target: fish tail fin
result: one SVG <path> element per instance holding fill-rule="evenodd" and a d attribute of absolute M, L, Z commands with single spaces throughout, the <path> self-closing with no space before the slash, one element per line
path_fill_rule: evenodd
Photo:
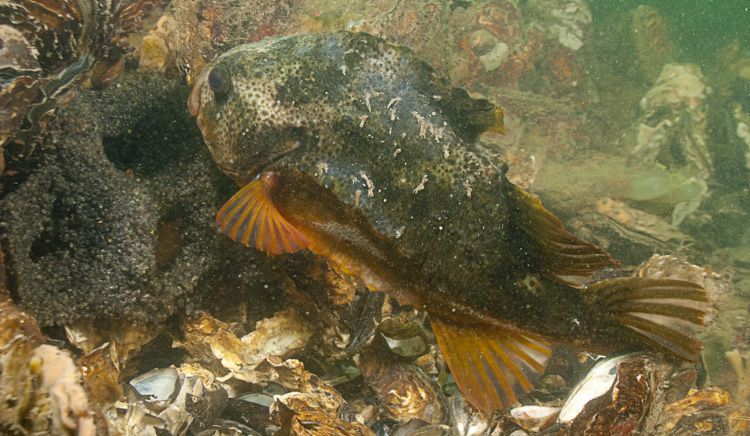
<path fill-rule="evenodd" d="M 617 278 L 598 282 L 588 287 L 585 291 L 595 307 L 601 311 L 609 320 L 613 319 L 626 328 L 635 340 L 651 348 L 688 361 L 694 362 L 698 361 L 702 343 L 696 337 L 704 324 L 704 319 L 710 310 L 709 299 L 705 289 L 696 283 L 681 280 L 654 278 Z"/>
<path fill-rule="evenodd" d="M 520 394 L 530 391 L 544 371 L 551 352 L 550 343 L 536 335 L 496 325 L 459 323 L 431 316 L 431 324 L 443 355 L 457 384 L 465 398 L 476 408 L 488 414 L 496 410 L 502 410 L 516 403 Z"/>

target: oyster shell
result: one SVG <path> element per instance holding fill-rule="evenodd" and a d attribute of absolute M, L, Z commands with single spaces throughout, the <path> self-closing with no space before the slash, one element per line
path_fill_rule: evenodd
<path fill-rule="evenodd" d="M 585 410 L 590 403 L 600 401 L 607 401 L 605 396 L 611 393 L 617 378 L 618 365 L 626 360 L 629 356 L 618 356 L 616 357 L 598 362 L 586 376 L 578 385 L 574 387 L 561 409 L 557 420 L 560 424 L 569 425 Z"/>
<path fill-rule="evenodd" d="M 95 435 L 96 425 L 87 392 L 83 387 L 80 370 L 67 352 L 43 343 L 44 339 L 34 319 L 16 308 L 5 291 L 4 284 L 0 282 L 0 395 L 3 399 L 3 405 L 0 409 L 0 429 L 21 433 L 40 433 L 63 434 L 74 431 L 81 435 Z"/>
<path fill-rule="evenodd" d="M 217 383 L 213 374 L 198 365 L 192 364 L 184 364 L 177 368 L 173 367 L 152 370 L 129 381 L 133 399 L 121 410 L 115 410 L 108 414 L 110 429 L 119 431 L 126 434 L 147 434 L 156 435 L 163 431 L 174 435 L 193 434 L 198 433 L 210 426 L 223 411 L 227 403 L 227 392 Z"/>
<path fill-rule="evenodd" d="M 259 321 L 254 331 L 240 338 L 235 335 L 228 324 L 222 322 L 203 312 L 185 320 L 182 327 L 186 340 L 178 341 L 174 345 L 185 348 L 188 353 L 206 363 L 211 368 L 223 367 L 228 373 L 223 379 L 233 378 L 246 382 L 263 383 L 267 374 L 257 369 L 270 356 L 289 356 L 305 346 L 312 333 L 306 322 L 295 310 L 291 308 L 278 313 L 273 317 Z"/>
<path fill-rule="evenodd" d="M 174 399 L 178 392 L 178 388 L 179 374 L 175 368 L 166 368 L 162 369 L 155 369 L 140 375 L 130 380 L 129 384 L 135 394 L 137 399 L 143 402 L 150 409 L 158 413 L 165 409 Z"/>
<path fill-rule="evenodd" d="M 25 154 L 30 153 L 39 130 L 55 108 L 57 100 L 82 81 L 84 73 L 88 72 L 96 62 L 108 58 L 105 63 L 115 63 L 127 46 L 126 34 L 137 29 L 144 15 L 162 0 L 124 0 L 104 2 L 89 0 L 78 1 L 70 0 L 53 1 L 49 0 L 9 0 L 0 5 L 0 60 L 4 73 L 0 81 L 0 105 L 3 109 L 0 113 L 0 148 L 15 137 L 18 142 L 27 143 Z M 19 129 L 24 119 L 28 121 L 29 129 L 19 133 Z"/>
<path fill-rule="evenodd" d="M 416 359 L 428 353 L 429 349 L 422 326 L 412 312 L 399 317 L 385 319 L 379 325 L 373 342 L 361 352 L 358 366 L 366 382 L 374 392 L 380 404 L 383 408 L 384 416 L 401 423 L 414 419 L 433 425 L 443 424 L 448 417 L 447 408 L 439 385 L 414 364 Z"/>
<path fill-rule="evenodd" d="M 102 407 L 110 405 L 124 397 L 124 392 L 120 381 L 121 371 L 115 345 L 108 342 L 80 358 L 78 363 L 80 367 L 92 400 L 97 406 Z"/>
<path fill-rule="evenodd" d="M 679 225 L 684 219 L 698 208 L 706 191 L 705 182 L 713 173 L 713 164 L 708 146 L 707 110 L 705 101 L 709 90 L 698 66 L 687 64 L 666 64 L 660 74 L 655 84 L 645 95 L 640 103 L 642 114 L 637 124 L 637 133 L 634 147 L 630 157 L 635 161 L 661 164 L 670 172 L 683 174 L 686 184 L 700 185 L 702 192 L 695 198 L 678 203 L 675 207 L 672 218 L 672 225 Z"/>

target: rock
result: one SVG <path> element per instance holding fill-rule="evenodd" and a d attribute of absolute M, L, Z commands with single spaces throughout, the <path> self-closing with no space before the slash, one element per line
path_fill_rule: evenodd
<path fill-rule="evenodd" d="M 167 62 L 168 50 L 166 43 L 160 36 L 151 34 L 144 37 L 140 47 L 141 53 L 138 67 L 144 70 L 163 71 Z"/>

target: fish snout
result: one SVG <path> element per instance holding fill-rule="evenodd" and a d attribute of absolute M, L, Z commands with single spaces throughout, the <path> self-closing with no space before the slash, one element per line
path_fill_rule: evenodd
<path fill-rule="evenodd" d="M 200 75 L 195 82 L 190 96 L 188 100 L 188 108 L 192 116 L 197 117 L 200 111 L 202 89 L 205 82 L 208 74 L 206 70 L 200 74 Z"/>

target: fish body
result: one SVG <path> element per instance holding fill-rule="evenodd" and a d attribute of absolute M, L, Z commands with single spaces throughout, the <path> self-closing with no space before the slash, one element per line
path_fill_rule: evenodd
<path fill-rule="evenodd" d="M 521 254 L 522 246 L 507 243 L 511 205 L 503 191 L 499 158 L 478 147 L 469 131 L 457 132 L 442 106 L 457 93 L 465 107 L 474 105 L 478 114 L 490 114 L 495 122 L 495 107 L 486 101 L 470 99 L 465 93 L 455 92 L 434 74 L 431 68 L 405 48 L 393 46 L 367 34 L 337 33 L 274 39 L 230 51 L 215 63 L 232 82 L 231 88 L 247 94 L 247 99 L 229 97 L 211 109 L 210 87 L 203 88 L 208 104 L 203 104 L 199 124 L 203 125 L 204 137 L 220 167 L 239 180 L 249 181 L 261 171 L 290 165 L 298 169 L 335 194 L 340 201 L 360 210 L 381 234 L 394 241 L 403 255 L 420 264 L 423 276 L 438 289 L 448 290 L 461 299 L 486 306 L 501 318 L 513 317 L 522 297 L 533 308 L 544 308 L 536 296 L 525 291 L 516 296 L 513 283 L 524 278 L 532 269 Z M 273 150 L 262 156 L 263 143 Z"/>
<path fill-rule="evenodd" d="M 230 50 L 208 66 L 196 84 L 188 104 L 219 167 L 246 186 L 225 205 L 217 216 L 218 227 L 232 238 L 272 254 L 308 249 L 328 259 L 334 266 L 363 280 L 371 290 L 392 293 L 399 301 L 427 311 L 444 355 L 465 396 L 478 408 L 488 411 L 512 405 L 518 392 L 530 390 L 534 377 L 542 373 L 553 342 L 566 342 L 600 353 L 647 346 L 687 359 L 694 359 L 701 344 L 659 317 L 700 326 L 704 311 L 705 294 L 699 286 L 679 281 L 636 279 L 611 280 L 582 288 L 581 283 L 595 271 L 615 262 L 607 253 L 574 237 L 534 196 L 507 181 L 501 159 L 477 143 L 478 134 L 488 130 L 502 131 L 502 110 L 486 100 L 471 98 L 464 90 L 453 88 L 407 48 L 395 46 L 368 34 L 341 32 L 270 39 Z M 634 311 L 644 312 L 647 316 L 632 320 Z"/>

